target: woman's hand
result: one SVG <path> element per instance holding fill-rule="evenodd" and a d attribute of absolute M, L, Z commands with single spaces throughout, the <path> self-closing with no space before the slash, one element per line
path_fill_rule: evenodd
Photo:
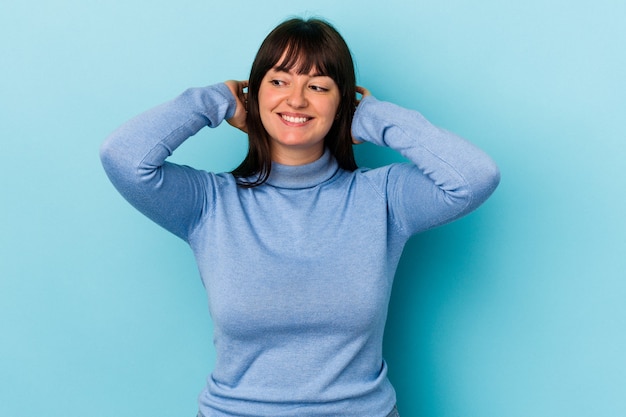
<path fill-rule="evenodd" d="M 359 99 L 357 97 L 357 105 L 359 104 L 362 98 L 367 97 L 365 96 L 370 96 L 372 95 L 370 91 L 364 87 L 358 86 L 356 86 L 356 92 L 361 95 L 361 99 Z"/>
<path fill-rule="evenodd" d="M 226 121 L 231 125 L 241 130 L 246 133 L 248 132 L 247 125 L 247 92 L 248 80 L 242 81 L 229 80 L 224 82 L 232 93 L 236 100 L 236 109 L 234 115 Z"/>
<path fill-rule="evenodd" d="M 357 108 L 360 103 L 361 100 L 365 97 L 370 96 L 372 95 L 370 91 L 369 90 L 365 88 L 360 86 L 356 86 L 356 92 L 361 95 L 361 99 L 357 98 Z M 362 143 L 362 141 L 355 139 L 353 135 L 352 140 L 353 144 L 358 144 Z"/>

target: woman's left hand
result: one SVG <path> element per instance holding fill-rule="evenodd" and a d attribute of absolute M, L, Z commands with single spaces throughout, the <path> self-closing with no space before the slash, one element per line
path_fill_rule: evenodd
<path fill-rule="evenodd" d="M 372 95 L 370 91 L 369 90 L 365 88 L 360 86 L 356 86 L 356 92 L 361 95 L 361 99 L 357 98 L 357 108 L 363 98 Z M 353 144 L 358 144 L 362 143 L 362 141 L 355 139 L 353 135 L 352 140 Z"/>
<path fill-rule="evenodd" d="M 229 80 L 224 82 L 231 91 L 236 100 L 237 106 L 234 115 L 226 121 L 231 125 L 247 133 L 247 93 L 248 81 L 241 81 Z"/>

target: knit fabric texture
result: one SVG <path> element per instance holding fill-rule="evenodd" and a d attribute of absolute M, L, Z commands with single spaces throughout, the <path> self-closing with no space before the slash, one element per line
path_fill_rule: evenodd
<path fill-rule="evenodd" d="M 175 149 L 204 127 L 215 127 L 234 114 L 235 99 L 224 84 L 189 89 L 180 96 L 132 119 L 109 136 L 101 148 L 101 160 L 112 183 L 131 204 L 163 227 L 186 241 L 193 251 L 208 298 L 214 329 L 216 365 L 199 397 L 200 412 L 207 417 L 246 416 L 385 417 L 395 404 L 395 392 L 387 377 L 387 366 L 383 358 L 382 343 L 394 273 L 408 237 L 468 214 L 488 198 L 499 182 L 499 169 L 485 153 L 467 141 L 428 122 L 420 113 L 368 96 L 358 106 L 353 123 L 354 138 L 397 150 L 409 161 L 374 169 L 360 168 L 351 173 L 340 168 L 328 149 L 318 161 L 300 166 L 273 164 L 268 182 L 253 188 L 240 187 L 230 173 L 212 173 L 165 161 Z"/>

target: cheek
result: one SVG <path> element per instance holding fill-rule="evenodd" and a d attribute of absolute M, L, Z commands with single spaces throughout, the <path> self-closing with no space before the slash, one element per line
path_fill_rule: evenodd
<path fill-rule="evenodd" d="M 264 80 L 259 87 L 257 95 L 259 106 L 266 106 L 270 104 L 275 99 L 275 95 L 272 90 L 272 89 L 268 87 L 266 82 Z"/>
<path fill-rule="evenodd" d="M 267 133 L 272 130 L 271 115 L 268 111 L 264 111 L 260 106 L 259 111 L 259 120 L 265 131 Z"/>
<path fill-rule="evenodd" d="M 331 104 L 333 114 L 336 114 L 339 110 L 341 102 L 339 95 L 338 95 L 334 98 L 333 102 L 332 106 Z"/>
<path fill-rule="evenodd" d="M 261 87 L 258 92 L 257 98 L 257 102 L 260 110 L 261 109 L 263 108 L 266 101 L 267 101 L 265 92 L 263 87 Z"/>
<path fill-rule="evenodd" d="M 338 99 L 334 100 L 333 100 L 327 104 L 326 108 L 327 110 L 326 112 L 328 117 L 333 119 L 334 120 L 339 110 L 339 107 L 340 103 Z"/>
<path fill-rule="evenodd" d="M 269 112 L 270 112 L 272 108 L 271 99 L 261 88 L 259 91 L 257 100 L 258 104 L 258 112 L 262 121 L 264 125 L 269 116 Z"/>

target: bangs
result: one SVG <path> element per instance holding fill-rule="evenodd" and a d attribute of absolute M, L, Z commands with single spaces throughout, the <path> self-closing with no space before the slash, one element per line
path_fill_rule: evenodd
<path fill-rule="evenodd" d="M 331 77 L 343 91 L 345 86 L 351 86 L 355 83 L 354 76 L 354 66 L 349 48 L 339 33 L 329 24 L 323 21 L 315 19 L 304 21 L 300 19 L 293 19 L 285 22 L 274 29 L 263 42 L 259 50 L 251 71 L 250 84 L 254 89 L 257 84 L 270 69 L 288 72 L 292 71 L 300 75 L 310 75 L 313 71 L 314 75 Z"/>
<path fill-rule="evenodd" d="M 274 68 L 280 71 L 284 71 L 288 72 L 292 70 L 298 74 L 303 75 L 309 74 L 314 70 L 314 75 L 321 76 L 329 76 L 334 79 L 338 74 L 337 67 L 332 63 L 336 62 L 328 51 L 332 49 L 327 47 L 327 40 L 316 36 L 302 36 L 289 39 L 287 43 L 274 63 Z"/>

